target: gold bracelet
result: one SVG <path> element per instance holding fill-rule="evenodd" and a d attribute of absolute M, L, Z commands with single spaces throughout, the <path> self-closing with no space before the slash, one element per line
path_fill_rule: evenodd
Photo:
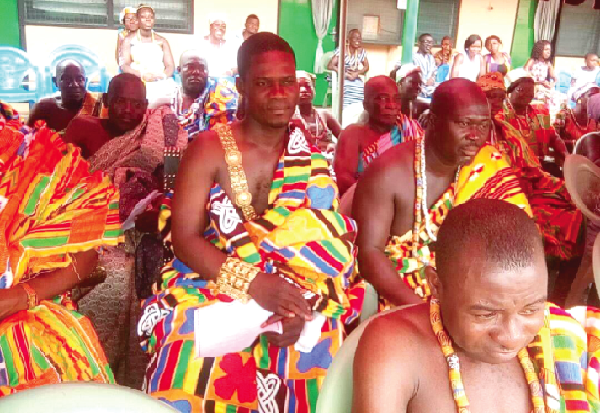
<path fill-rule="evenodd" d="M 27 295 L 28 299 L 28 309 L 31 309 L 39 305 L 39 300 L 37 295 L 34 289 L 26 283 L 25 283 L 18 284 L 23 288 Z"/>
<path fill-rule="evenodd" d="M 217 289 L 218 293 L 228 295 L 232 298 L 247 303 L 251 297 L 248 293 L 250 284 L 258 274 L 260 272 L 259 268 L 234 257 L 228 257 L 221 267 L 220 272 L 217 278 Z"/>

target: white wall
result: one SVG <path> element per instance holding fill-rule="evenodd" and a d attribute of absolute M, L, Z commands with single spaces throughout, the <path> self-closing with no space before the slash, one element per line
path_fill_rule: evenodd
<path fill-rule="evenodd" d="M 182 52 L 194 46 L 195 39 L 208 34 L 208 15 L 213 12 L 225 12 L 227 16 L 227 32 L 230 37 L 240 32 L 243 28 L 247 15 L 254 14 L 259 15 L 261 31 L 277 32 L 278 10 L 279 0 L 220 0 L 216 2 L 209 2 L 205 0 L 194 0 L 194 34 L 190 35 L 185 34 L 162 33 L 169 41 L 176 64 Z M 104 62 L 110 74 L 115 75 L 118 69 L 115 57 L 117 30 L 93 29 L 80 29 L 51 26 L 39 26 L 27 25 L 25 31 L 28 52 L 36 63 L 43 64 L 46 56 L 52 51 L 63 44 L 76 44 L 88 47 L 97 53 Z M 159 14 L 156 18 L 161 19 Z"/>

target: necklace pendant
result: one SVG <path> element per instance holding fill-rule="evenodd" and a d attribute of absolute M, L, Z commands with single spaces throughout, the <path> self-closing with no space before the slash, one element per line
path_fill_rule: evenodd
<path fill-rule="evenodd" d="M 457 370 L 457 372 L 460 368 L 460 365 L 458 356 L 455 354 L 453 354 L 447 357 L 447 362 L 450 369 Z"/>

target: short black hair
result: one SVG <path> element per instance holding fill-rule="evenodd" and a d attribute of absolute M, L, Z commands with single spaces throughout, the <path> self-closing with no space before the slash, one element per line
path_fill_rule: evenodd
<path fill-rule="evenodd" d="M 452 40 L 450 36 L 445 36 L 442 38 L 442 42 L 445 40 L 450 40 L 448 41 L 452 42 Z"/>
<path fill-rule="evenodd" d="M 485 94 L 476 83 L 464 78 L 455 78 L 441 83 L 435 90 L 432 97 L 430 108 L 431 113 L 437 116 L 443 116 L 451 114 L 453 108 L 466 105 L 477 101 L 483 105 L 487 105 L 487 98 Z"/>
<path fill-rule="evenodd" d="M 534 45 L 532 49 L 531 56 L 532 60 L 544 60 L 543 56 L 543 52 L 546 45 L 551 45 L 551 42 L 547 40 L 538 40 Z"/>
<path fill-rule="evenodd" d="M 107 92 L 107 100 L 110 101 L 112 97 L 121 85 L 132 82 L 135 83 L 139 83 L 142 88 L 143 88 L 145 93 L 146 88 L 144 84 L 140 77 L 130 73 L 120 73 L 112 78 L 109 84 Z"/>
<path fill-rule="evenodd" d="M 243 42 L 238 51 L 237 60 L 239 76 L 243 79 L 248 73 L 252 58 L 263 53 L 271 51 L 278 51 L 291 54 L 295 60 L 295 54 L 292 48 L 284 39 L 277 35 L 269 32 L 261 32 L 250 37 L 245 41 Z"/>
<path fill-rule="evenodd" d="M 370 99 L 372 94 L 377 90 L 379 86 L 386 83 L 391 86 L 395 87 L 396 85 L 395 81 L 388 76 L 383 75 L 379 75 L 369 79 L 366 83 L 364 87 L 364 91 L 363 96 L 365 102 Z"/>
<path fill-rule="evenodd" d="M 441 278 L 455 271 L 457 262 L 469 260 L 469 255 L 477 254 L 484 258 L 486 264 L 495 268 L 507 271 L 513 271 L 529 267 L 535 263 L 537 254 L 541 254 L 543 260 L 544 250 L 541 235 L 535 222 L 522 209 L 515 205 L 498 199 L 474 199 L 453 208 L 441 225 L 435 246 L 437 271 L 442 274 Z"/>
<path fill-rule="evenodd" d="M 507 89 L 507 94 L 509 94 L 513 92 L 519 85 L 525 82 L 528 82 L 535 83 L 532 77 L 523 77 L 510 84 L 508 88 Z"/>
<path fill-rule="evenodd" d="M 485 46 L 487 49 L 492 40 L 495 40 L 501 44 L 502 44 L 502 42 L 498 35 L 492 35 L 490 36 L 488 36 L 485 41 Z"/>
<path fill-rule="evenodd" d="M 465 40 L 464 47 L 465 51 L 472 45 L 478 41 L 480 41 L 482 40 L 480 36 L 476 34 L 472 34 Z"/>
<path fill-rule="evenodd" d="M 421 34 L 418 38 L 419 43 L 420 42 L 424 40 L 423 39 L 427 36 L 434 38 L 433 37 L 430 33 L 425 33 Z"/>
<path fill-rule="evenodd" d="M 587 61 L 588 58 L 592 56 L 594 56 L 598 57 L 599 56 L 595 53 L 591 52 L 589 53 L 588 53 L 584 56 L 584 60 Z"/>
<path fill-rule="evenodd" d="M 251 14 L 247 16 L 246 21 L 246 22 L 251 19 L 254 19 L 259 20 L 258 16 L 255 14 Z"/>

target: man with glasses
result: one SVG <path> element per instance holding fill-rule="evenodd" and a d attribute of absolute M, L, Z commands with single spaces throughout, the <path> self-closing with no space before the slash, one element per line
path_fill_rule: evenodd
<path fill-rule="evenodd" d="M 438 229 L 452 207 L 474 198 L 486 198 L 501 199 L 518 205 L 529 211 L 527 201 L 520 188 L 519 182 L 500 153 L 491 146 L 484 145 L 490 131 L 491 121 L 486 96 L 476 84 L 465 79 L 454 79 L 441 84 L 434 93 L 425 138 L 414 140 L 390 149 L 372 163 L 358 182 L 352 208 L 352 215 L 360 229 L 357 240 L 359 273 L 376 288 L 380 297 L 380 309 L 421 302 L 430 297 L 431 291 L 425 268 L 436 264 L 433 244 L 436 240 Z"/>
<path fill-rule="evenodd" d="M 421 78 L 422 84 L 419 97 L 430 98 L 435 90 L 435 83 L 437 71 L 437 65 L 434 57 L 431 51 L 434 41 L 433 37 L 430 34 L 426 33 L 419 36 L 418 45 L 418 51 L 413 56 L 413 64 L 421 68 Z"/>
<path fill-rule="evenodd" d="M 33 126 L 37 120 L 41 120 L 45 121 L 48 127 L 58 132 L 64 131 L 73 118 L 80 113 L 87 114 L 92 114 L 96 109 L 96 98 L 90 93 L 86 92 L 86 82 L 85 71 L 83 67 L 79 62 L 69 59 L 61 60 L 57 65 L 55 82 L 60 92 L 60 98 L 49 98 L 40 100 L 34 107 L 29 117 L 28 125 Z"/>

